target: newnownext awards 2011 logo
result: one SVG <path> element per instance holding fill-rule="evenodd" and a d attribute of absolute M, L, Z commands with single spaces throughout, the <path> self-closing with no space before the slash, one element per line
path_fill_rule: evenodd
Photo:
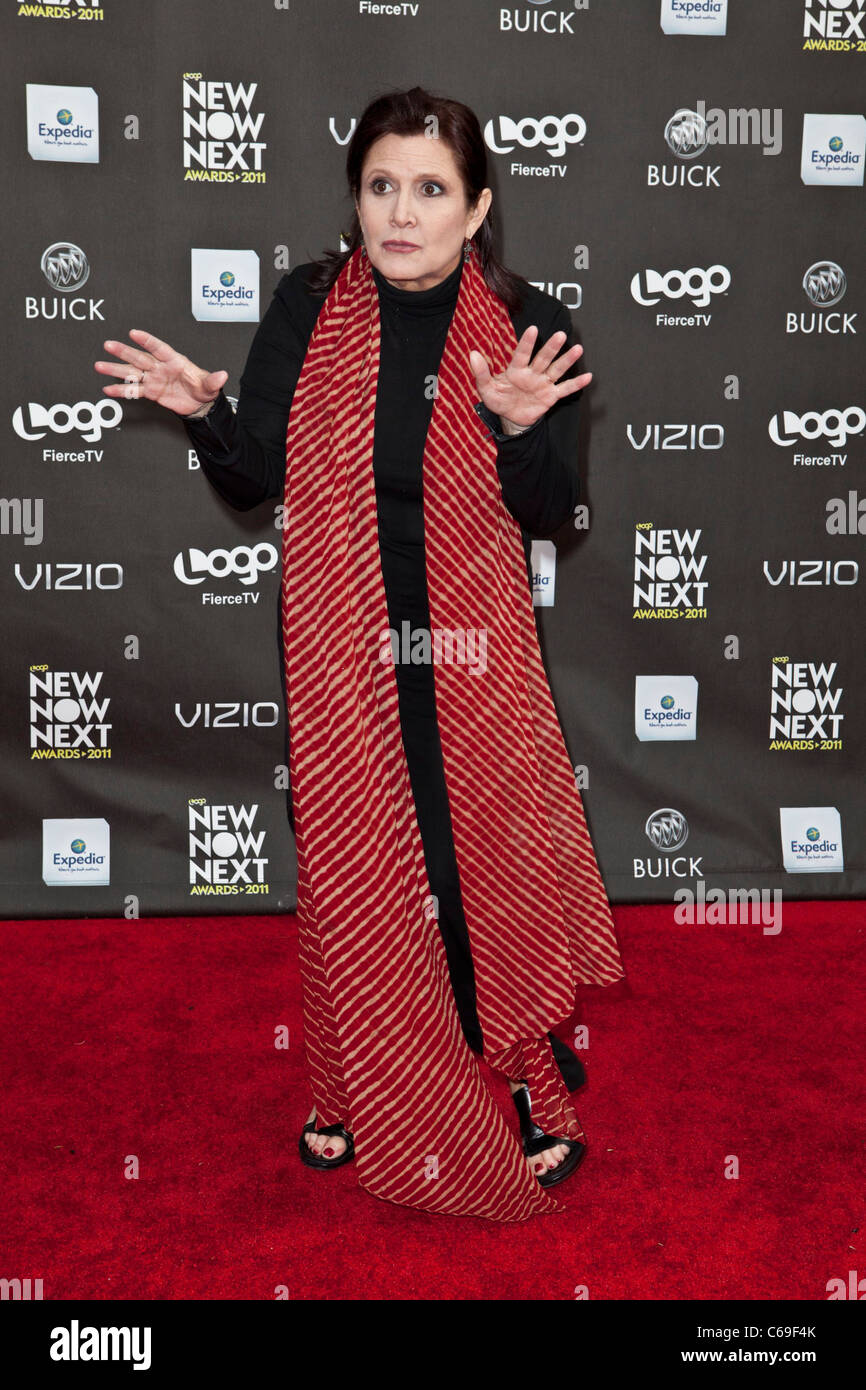
<path fill-rule="evenodd" d="M 267 176 L 262 164 L 267 145 L 260 137 L 265 114 L 253 107 L 258 85 L 255 81 L 247 84 L 205 80 L 201 73 L 187 73 L 183 80 L 183 163 L 185 180 L 212 183 L 265 183 Z"/>
<path fill-rule="evenodd" d="M 104 21 L 104 9 L 100 6 L 93 6 L 89 0 L 53 0 L 53 3 L 27 3 L 23 0 L 19 0 L 17 7 L 17 15 L 21 18 L 32 18 L 63 21 L 70 20 L 77 20 L 88 23 Z"/>
<path fill-rule="evenodd" d="M 266 872 L 269 861 L 263 850 L 267 832 L 257 826 L 259 805 L 214 804 L 203 798 L 190 798 L 188 805 L 190 895 L 244 895 L 269 893 Z"/>
<path fill-rule="evenodd" d="M 108 713 L 111 701 L 102 688 L 103 672 L 88 672 L 51 670 L 47 665 L 33 665 L 29 671 L 29 710 L 31 759 L 102 760 L 111 759 L 110 737 L 112 728 Z"/>

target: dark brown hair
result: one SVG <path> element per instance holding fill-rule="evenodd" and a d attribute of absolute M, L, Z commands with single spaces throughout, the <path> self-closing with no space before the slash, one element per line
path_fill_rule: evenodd
<path fill-rule="evenodd" d="M 462 103 L 434 95 L 418 86 L 407 91 L 395 91 L 378 96 L 368 105 L 358 122 L 348 148 L 346 163 L 347 180 L 353 200 L 359 198 L 363 166 L 369 148 L 382 136 L 425 134 L 430 127 L 430 117 L 436 117 L 438 135 L 450 148 L 463 184 L 468 206 L 474 205 L 487 183 L 487 154 L 479 122 L 473 111 Z M 520 307 L 529 281 L 502 265 L 494 251 L 492 214 L 489 210 L 472 239 L 473 252 L 487 284 L 510 310 Z M 325 292 L 330 290 L 347 260 L 361 244 L 361 228 L 353 205 L 350 233 L 343 234 L 349 248 L 344 252 L 328 249 L 312 265 L 316 268 L 307 273 L 307 282 L 314 291 Z"/>

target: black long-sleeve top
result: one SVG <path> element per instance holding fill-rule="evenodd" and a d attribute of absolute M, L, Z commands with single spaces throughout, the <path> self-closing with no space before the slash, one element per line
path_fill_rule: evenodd
<path fill-rule="evenodd" d="M 373 267 L 379 293 L 381 346 L 374 433 L 374 468 L 381 560 L 392 627 L 409 617 L 414 627 L 429 623 L 424 562 L 422 458 L 433 404 L 429 383 L 438 370 L 461 279 L 462 259 L 453 272 L 431 290 L 411 291 L 395 288 Z M 203 470 L 216 491 L 236 509 L 247 510 L 269 498 L 283 498 L 285 475 L 285 441 L 291 402 L 324 294 L 308 289 L 309 262 L 282 277 L 254 338 L 241 379 L 236 414 L 222 391 L 206 418 L 184 423 Z M 528 564 L 531 537 L 551 535 L 572 513 L 578 497 L 577 435 L 580 392 L 573 392 L 555 405 L 524 434 L 504 436 L 499 418 L 479 402 L 475 408 L 497 442 L 497 469 L 505 505 L 521 526 Z M 536 349 L 560 328 L 568 334 L 561 351 L 575 342 L 569 312 L 558 300 L 528 285 L 521 307 L 510 314 L 517 338 L 531 323 L 539 326 Z M 583 369 L 579 361 L 563 377 L 571 378 Z"/>

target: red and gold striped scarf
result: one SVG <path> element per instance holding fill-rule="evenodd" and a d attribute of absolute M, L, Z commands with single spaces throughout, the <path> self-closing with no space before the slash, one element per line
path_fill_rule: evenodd
<path fill-rule="evenodd" d="M 429 885 L 402 740 L 395 670 L 379 658 L 390 623 L 379 555 L 373 455 L 380 335 L 378 294 L 368 258 L 352 253 L 320 310 L 296 389 L 288 425 L 282 592 L 292 795 L 298 860 L 298 915 L 306 1054 L 319 1126 L 341 1122 L 353 1133 L 359 1183 L 379 1198 L 429 1211 L 512 1222 L 562 1207 L 529 1172 L 515 1127 L 507 1124 L 461 1031 Z M 504 505 L 496 467 L 496 447 L 472 406 L 478 397 L 467 354 L 482 350 L 495 376 L 508 365 L 517 342 L 507 309 L 487 285 L 472 256 L 465 264 L 441 362 L 423 461 L 425 540 L 431 629 L 486 633 L 486 670 L 442 662 L 434 665 L 436 706 L 459 877 L 471 948 L 486 1062 L 513 1078 L 528 1078 L 535 1121 L 548 1133 L 579 1139 L 583 1133 L 545 1034 L 572 1014 L 577 983 L 611 984 L 623 975 L 610 912 L 539 650 L 520 529 Z"/>

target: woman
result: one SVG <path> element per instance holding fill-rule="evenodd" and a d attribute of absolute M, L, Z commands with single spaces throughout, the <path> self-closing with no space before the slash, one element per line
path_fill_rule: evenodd
<path fill-rule="evenodd" d="M 592 378 L 572 371 L 580 355 L 565 308 L 501 266 L 493 252 L 486 155 L 478 121 L 468 107 L 416 89 L 372 101 L 357 125 L 347 155 L 347 175 L 356 211 L 347 250 L 298 267 L 282 279 L 251 346 L 235 416 L 222 391 L 228 372 L 207 372 L 144 331 L 105 346 L 120 362 L 98 362 L 97 371 L 126 379 L 105 393 L 154 400 L 181 415 L 211 484 L 238 509 L 278 496 L 285 499 L 280 639 L 286 692 L 292 815 L 298 854 L 298 908 L 305 1047 L 315 1106 L 298 1143 L 305 1163 L 323 1169 L 356 1159 L 360 1184 L 381 1198 L 426 1210 L 508 1221 L 562 1208 L 544 1189 L 574 1172 L 586 1145 L 568 1094 L 583 1079 L 577 1058 L 550 1031 L 572 1013 L 577 982 L 608 984 L 623 976 L 609 909 L 541 660 L 527 572 L 530 536 L 552 533 L 574 510 L 577 394 Z M 472 1052 L 508 1077 L 521 1120 L 522 1150 L 486 1088 Z"/>

